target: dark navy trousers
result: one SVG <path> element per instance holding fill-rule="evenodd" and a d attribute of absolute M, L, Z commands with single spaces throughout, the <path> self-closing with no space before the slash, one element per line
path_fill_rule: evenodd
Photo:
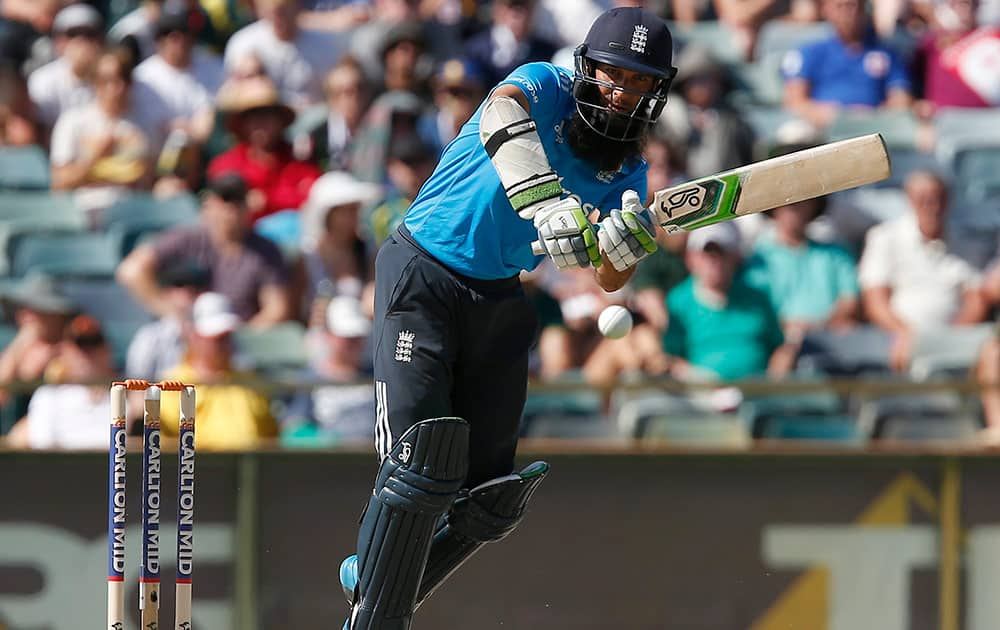
<path fill-rule="evenodd" d="M 517 277 L 486 281 L 466 277 L 453 272 L 417 245 L 404 227 L 400 228 L 383 243 L 376 260 L 374 359 L 376 409 L 375 444 L 380 457 L 384 457 L 400 435 L 417 422 L 430 418 L 458 416 L 470 423 L 469 471 L 466 488 L 512 472 L 520 421 L 526 397 L 529 351 L 537 336 L 538 319 Z"/>

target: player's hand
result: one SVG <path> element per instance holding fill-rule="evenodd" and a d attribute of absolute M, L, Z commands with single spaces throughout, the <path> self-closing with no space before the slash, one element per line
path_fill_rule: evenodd
<path fill-rule="evenodd" d="M 568 197 L 543 207 L 536 212 L 533 220 L 540 238 L 533 246 L 537 252 L 546 254 L 560 270 L 574 267 L 585 268 L 591 266 L 598 267 L 601 263 L 600 249 L 594 227 L 587 218 L 579 203 L 570 197 Z"/>
<path fill-rule="evenodd" d="M 609 216 L 601 221 L 598 237 L 601 248 L 617 271 L 622 272 L 632 267 L 657 249 L 654 226 L 648 211 L 642 205 L 636 192 L 629 190 L 623 193 L 621 210 L 612 210 Z"/>

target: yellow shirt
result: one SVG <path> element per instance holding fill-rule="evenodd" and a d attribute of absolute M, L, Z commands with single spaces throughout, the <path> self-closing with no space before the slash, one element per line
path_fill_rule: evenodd
<path fill-rule="evenodd" d="M 271 413 L 268 398 L 252 388 L 242 384 L 219 384 L 203 385 L 195 383 L 196 393 L 195 420 L 195 444 L 198 449 L 213 450 L 227 450 L 253 448 L 260 439 L 277 436 L 277 425 Z M 163 392 L 161 396 L 161 430 L 164 438 L 176 438 L 178 432 L 179 410 L 179 392 Z M 183 363 L 165 374 L 165 380 L 180 380 L 186 383 L 194 383 L 194 372 L 189 365 Z M 233 372 L 230 377 L 244 381 L 253 376 L 247 373 Z"/>

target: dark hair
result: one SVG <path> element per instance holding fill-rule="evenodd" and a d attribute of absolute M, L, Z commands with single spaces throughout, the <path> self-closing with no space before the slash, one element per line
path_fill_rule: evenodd
<path fill-rule="evenodd" d="M 118 76 L 128 83 L 132 83 L 132 76 L 136 63 L 136 56 L 129 46 L 120 44 L 109 48 L 102 53 L 98 60 L 98 64 L 105 58 L 112 58 L 118 63 Z"/>

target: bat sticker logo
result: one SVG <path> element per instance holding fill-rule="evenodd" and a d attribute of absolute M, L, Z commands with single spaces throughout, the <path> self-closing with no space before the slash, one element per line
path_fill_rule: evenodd
<path fill-rule="evenodd" d="M 682 216 L 701 207 L 704 203 L 705 189 L 700 186 L 695 185 L 675 192 L 660 202 L 660 211 L 672 220 L 677 215 Z M 690 207 L 685 211 L 685 206 Z"/>

